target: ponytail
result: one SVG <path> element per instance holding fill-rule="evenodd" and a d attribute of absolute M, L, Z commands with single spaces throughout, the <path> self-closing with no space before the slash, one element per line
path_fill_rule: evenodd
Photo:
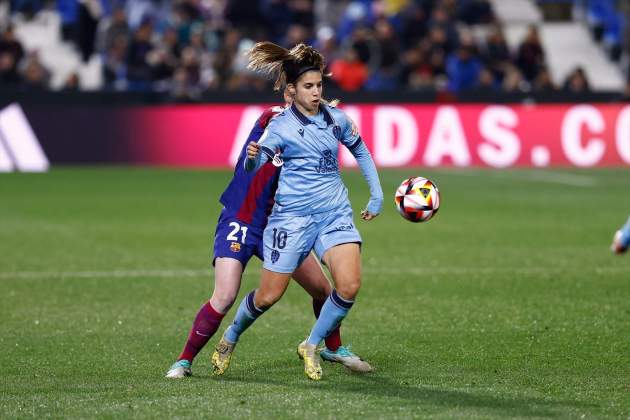
<path fill-rule="evenodd" d="M 277 77 L 274 86 L 274 90 L 279 90 L 284 84 L 295 83 L 302 74 L 308 71 L 315 70 L 323 73 L 325 65 L 324 57 L 316 50 L 310 46 L 303 44 L 299 44 L 289 50 L 271 42 L 266 41 L 257 43 L 248 53 L 249 59 L 248 68 L 254 71 L 259 71 Z"/>

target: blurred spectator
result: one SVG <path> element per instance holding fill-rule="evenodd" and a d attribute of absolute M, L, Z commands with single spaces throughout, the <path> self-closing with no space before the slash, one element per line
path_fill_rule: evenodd
<path fill-rule="evenodd" d="M 102 15 L 103 11 L 99 0 L 79 0 L 79 6 L 77 28 L 78 44 L 81 54 L 83 62 L 88 62 L 94 50 L 98 21 Z"/>
<path fill-rule="evenodd" d="M 440 48 L 444 48 L 445 52 L 449 54 L 454 50 L 458 43 L 458 36 L 453 19 L 449 15 L 446 8 L 438 6 L 433 9 L 428 25 L 429 31 L 429 38 L 434 45 L 439 45 Z"/>
<path fill-rule="evenodd" d="M 380 58 L 379 67 L 390 69 L 395 72 L 400 60 L 399 53 L 400 55 L 399 44 L 392 25 L 386 18 L 380 18 L 375 25 L 375 37 L 378 45 Z"/>
<path fill-rule="evenodd" d="M 623 45 L 627 54 L 630 54 L 630 2 L 625 2 L 627 10 L 625 12 L 625 28 L 623 40 Z"/>
<path fill-rule="evenodd" d="M 364 85 L 366 90 L 375 91 L 380 91 L 395 90 L 399 88 L 398 79 L 398 75 L 395 69 L 391 67 L 385 67 L 373 71 Z"/>
<path fill-rule="evenodd" d="M 500 89 L 500 85 L 497 80 L 493 72 L 485 67 L 480 70 L 479 77 L 476 87 L 482 90 L 487 90 L 492 91 Z"/>
<path fill-rule="evenodd" d="M 103 20 L 99 44 L 99 50 L 103 51 L 107 51 L 111 49 L 116 41 L 121 38 L 128 42 L 131 36 L 131 32 L 124 9 L 119 7 L 113 10 L 112 16 Z"/>
<path fill-rule="evenodd" d="M 238 50 L 241 40 L 241 33 L 235 29 L 228 29 L 225 33 L 219 50 L 214 55 L 211 68 L 213 73 L 212 88 L 226 88 L 228 85 L 233 75 L 233 65 L 234 57 Z"/>
<path fill-rule="evenodd" d="M 287 2 L 291 14 L 292 22 L 305 28 L 308 30 L 312 30 L 315 22 L 314 19 L 313 0 L 292 0 Z"/>
<path fill-rule="evenodd" d="M 366 64 L 359 60 L 358 52 L 352 47 L 346 50 L 343 58 L 334 61 L 330 67 L 332 74 L 332 79 L 343 89 L 347 91 L 356 91 L 362 88 L 368 77 L 368 70 Z"/>
<path fill-rule="evenodd" d="M 20 42 L 16 39 L 13 26 L 9 26 L 0 36 L 0 61 L 1 59 L 0 70 L 2 79 L 6 82 L 15 81 L 19 78 L 17 74 L 17 69 L 20 61 L 24 55 L 24 50 Z"/>
<path fill-rule="evenodd" d="M 127 64 L 127 77 L 130 90 L 148 90 L 150 87 L 150 82 L 152 74 L 152 70 L 147 60 L 147 56 L 152 49 L 151 41 L 153 33 L 153 27 L 151 21 L 146 21 L 137 29 L 129 46 L 126 62 Z"/>
<path fill-rule="evenodd" d="M 171 96 L 176 99 L 181 100 L 189 100 L 193 99 L 193 95 L 190 93 L 188 83 L 188 74 L 184 68 L 178 68 L 174 74 L 173 81 L 170 92 Z"/>
<path fill-rule="evenodd" d="M 549 71 L 547 67 L 541 68 L 532 85 L 534 91 L 541 92 L 551 92 L 557 90 L 557 88 L 553 82 Z"/>
<path fill-rule="evenodd" d="M 475 56 L 474 47 L 467 43 L 462 43 L 455 53 L 453 53 L 447 58 L 446 69 L 449 80 L 448 87 L 450 91 L 456 92 L 474 87 L 477 85 L 482 66 L 480 61 Z"/>
<path fill-rule="evenodd" d="M 359 27 L 351 34 L 351 47 L 357 51 L 360 60 L 367 65 L 369 69 L 376 69 L 380 64 L 380 49 L 378 43 L 369 29 L 364 27 Z"/>
<path fill-rule="evenodd" d="M 78 73 L 74 72 L 72 72 L 65 81 L 62 90 L 67 91 L 78 91 L 80 86 L 80 81 Z"/>
<path fill-rule="evenodd" d="M 542 92 L 547 91 L 554 91 L 558 88 L 553 81 L 550 73 L 547 67 L 542 67 L 535 78 L 532 83 L 532 90 Z"/>
<path fill-rule="evenodd" d="M 103 74 L 105 89 L 110 90 L 127 90 L 127 67 L 126 63 L 127 51 L 127 43 L 126 39 L 122 37 L 118 37 L 114 41 L 113 45 L 107 50 L 104 57 Z"/>
<path fill-rule="evenodd" d="M 502 90 L 508 93 L 521 92 L 525 92 L 529 90 L 529 84 L 524 78 L 523 74 L 516 66 L 510 65 L 506 70 L 504 78 L 502 84 Z"/>
<path fill-rule="evenodd" d="M 18 86 L 20 81 L 20 77 L 17 71 L 17 65 L 15 61 L 15 57 L 11 54 L 7 52 L 0 52 L 0 86 Z"/>
<path fill-rule="evenodd" d="M 11 4 L 13 11 L 20 13 L 23 17 L 27 21 L 32 19 L 38 11 L 42 8 L 43 4 L 43 0 L 12 0 Z"/>
<path fill-rule="evenodd" d="M 16 63 L 20 61 L 24 55 L 24 50 L 20 42 L 16 39 L 14 30 L 13 26 L 9 26 L 2 34 L 0 37 L 0 53 L 7 53 L 13 56 Z"/>
<path fill-rule="evenodd" d="M 518 50 L 516 62 L 518 66 L 527 80 L 530 81 L 534 79 L 540 69 L 544 65 L 545 59 L 545 55 L 540 40 L 537 27 L 531 25 L 525 39 L 521 44 Z"/>
<path fill-rule="evenodd" d="M 26 56 L 20 65 L 20 69 L 22 77 L 23 86 L 29 89 L 41 89 L 41 90 L 49 88 L 50 73 L 43 65 L 40 60 L 37 52 L 32 52 Z"/>
<path fill-rule="evenodd" d="M 485 47 L 483 53 L 483 60 L 488 68 L 498 80 L 502 80 L 505 74 L 506 69 L 511 63 L 511 55 L 503 33 L 500 27 L 494 26 L 490 31 L 486 39 Z"/>
<path fill-rule="evenodd" d="M 169 27 L 164 30 L 160 39 L 157 44 L 158 48 L 163 48 L 168 54 L 178 59 L 180 58 L 181 54 L 181 47 L 178 40 L 178 35 L 175 29 L 171 27 Z"/>
<path fill-rule="evenodd" d="M 181 1 L 174 4 L 173 9 L 174 21 L 172 22 L 175 29 L 177 31 L 179 44 L 186 45 L 190 40 L 192 28 L 198 26 L 200 23 L 200 12 L 196 4 L 191 1 Z"/>
<path fill-rule="evenodd" d="M 398 43 L 394 30 L 390 22 L 384 18 L 379 18 L 375 24 L 373 49 L 369 71 L 369 77 L 365 84 L 365 89 L 374 91 L 393 90 L 398 89 L 400 74 L 400 61 Z"/>
<path fill-rule="evenodd" d="M 151 69 L 151 80 L 158 83 L 154 84 L 154 88 L 159 91 L 165 90 L 168 87 L 169 81 L 173 76 L 176 66 L 177 68 L 178 61 L 176 57 L 171 54 L 165 47 L 156 47 L 147 54 L 146 60 Z"/>
<path fill-rule="evenodd" d="M 337 35 L 341 40 L 350 38 L 354 34 L 358 28 L 368 28 L 373 22 L 370 8 L 366 1 L 350 1 L 340 19 L 337 29 Z"/>
<path fill-rule="evenodd" d="M 563 86 L 565 91 L 575 93 L 582 93 L 590 91 L 590 86 L 587 78 L 583 68 L 581 67 L 577 67 L 566 78 Z"/>
<path fill-rule="evenodd" d="M 429 61 L 431 72 L 434 78 L 438 78 L 440 77 L 447 78 L 446 69 L 446 56 L 443 50 L 438 49 L 433 51 L 432 51 L 430 56 Z"/>
<path fill-rule="evenodd" d="M 408 6 L 408 8 L 404 10 L 402 17 L 401 30 L 401 39 L 404 48 L 410 48 L 415 45 L 425 37 L 427 33 L 427 18 L 425 10 L 419 5 L 414 3 Z"/>
<path fill-rule="evenodd" d="M 333 62 L 337 57 L 338 53 L 338 49 L 337 40 L 335 36 L 334 32 L 331 27 L 324 26 L 320 28 L 317 32 L 317 34 L 314 47 L 325 57 L 327 63 Z"/>
<path fill-rule="evenodd" d="M 154 20 L 159 19 L 159 16 L 166 14 L 171 3 L 174 3 L 174 8 L 186 7 L 187 1 L 179 0 L 175 2 L 168 0 L 123 0 L 119 4 L 124 4 L 128 23 L 132 30 L 135 30 L 148 20 Z"/>
<path fill-rule="evenodd" d="M 55 0 L 56 8 L 61 14 L 64 35 L 79 46 L 83 60 L 89 60 L 94 46 L 94 24 L 99 23 L 97 50 L 102 54 L 104 89 L 125 90 L 152 90 L 167 92 L 180 100 L 194 100 L 207 90 L 263 90 L 270 82 L 246 69 L 245 53 L 256 41 L 271 40 L 289 48 L 301 42 L 312 44 L 324 54 L 335 83 L 344 90 L 447 89 L 457 92 L 464 89 L 505 90 L 510 92 L 545 91 L 556 89 L 545 66 L 545 55 L 535 26 L 531 27 L 517 51 L 510 51 L 501 27 L 495 20 L 488 0 L 123 0 Z M 24 53 L 9 29 L 0 35 L 0 83 L 22 84 L 28 67 L 30 85 L 48 86 L 47 70 L 38 62 L 20 63 Z M 582 73 L 567 79 L 566 90 L 587 90 L 589 85 Z M 35 11 L 52 0 L 13 0 L 21 9 Z M 489 24 L 486 39 L 480 42 L 471 36 L 473 32 L 468 25 Z M 69 79 L 67 89 L 74 89 L 79 83 Z M 630 46 L 630 24 L 627 41 Z M 476 28 L 474 34 L 484 29 Z"/>
<path fill-rule="evenodd" d="M 297 24 L 293 24 L 289 26 L 285 37 L 282 39 L 281 44 L 288 48 L 301 43 L 312 44 L 310 40 L 310 32 L 307 27 Z"/>
<path fill-rule="evenodd" d="M 57 0 L 56 3 L 58 12 L 61 18 L 61 32 L 63 40 L 72 41 L 72 42 L 76 41 L 77 35 L 76 27 L 79 13 L 79 5 L 77 0 Z"/>
<path fill-rule="evenodd" d="M 459 0 L 459 18 L 468 25 L 479 24 L 486 24 L 491 23 L 494 19 L 491 6 L 487 0 Z"/>
<path fill-rule="evenodd" d="M 4 31 L 8 26 L 9 25 L 10 17 L 10 6 L 8 1 L 0 1 L 0 32 Z"/>

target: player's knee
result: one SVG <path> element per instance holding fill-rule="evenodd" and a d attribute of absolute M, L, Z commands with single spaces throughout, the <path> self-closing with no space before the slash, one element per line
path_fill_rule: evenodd
<path fill-rule="evenodd" d="M 259 289 L 256 293 L 254 299 L 254 303 L 257 308 L 263 309 L 267 309 L 272 306 L 280 299 L 281 295 L 278 295 L 272 291 L 262 291 Z"/>
<path fill-rule="evenodd" d="M 342 284 L 338 284 L 336 289 L 338 294 L 344 299 L 348 300 L 352 300 L 355 298 L 359 291 L 361 284 L 360 278 L 355 278 L 357 279 L 352 279 L 348 281 L 343 282 Z"/>
<path fill-rule="evenodd" d="M 210 303 L 215 310 L 223 314 L 227 313 L 234 303 L 236 298 L 236 293 L 228 293 L 224 294 L 213 294 L 210 300 Z"/>

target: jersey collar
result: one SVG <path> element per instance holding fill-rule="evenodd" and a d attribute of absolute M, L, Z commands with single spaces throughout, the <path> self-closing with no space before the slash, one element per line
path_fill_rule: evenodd
<path fill-rule="evenodd" d="M 309 124 L 313 123 L 313 121 L 299 111 L 295 105 L 295 103 L 293 103 L 290 108 L 291 111 L 296 118 L 305 126 Z M 319 109 L 323 114 L 325 122 L 329 125 L 333 125 L 335 122 L 332 116 L 326 107 L 320 104 Z"/>

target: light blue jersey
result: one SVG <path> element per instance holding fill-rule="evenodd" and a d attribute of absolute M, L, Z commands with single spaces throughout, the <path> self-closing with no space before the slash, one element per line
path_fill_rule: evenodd
<path fill-rule="evenodd" d="M 293 105 L 275 117 L 271 122 L 258 142 L 267 153 L 260 153 L 255 162 L 248 160 L 244 163 L 248 171 L 257 170 L 269 159 L 266 154 L 279 153 L 284 163 L 275 197 L 273 213 L 286 216 L 302 216 L 319 213 L 350 206 L 347 190 L 341 178 L 337 159 L 340 143 L 347 147 L 357 160 L 360 168 L 369 185 L 370 197 L 367 209 L 370 213 L 377 214 L 382 210 L 383 195 L 374 163 L 368 150 L 359 135 L 352 135 L 352 126 L 343 112 L 333 107 L 321 105 L 318 115 L 310 118 L 304 115 Z"/>

